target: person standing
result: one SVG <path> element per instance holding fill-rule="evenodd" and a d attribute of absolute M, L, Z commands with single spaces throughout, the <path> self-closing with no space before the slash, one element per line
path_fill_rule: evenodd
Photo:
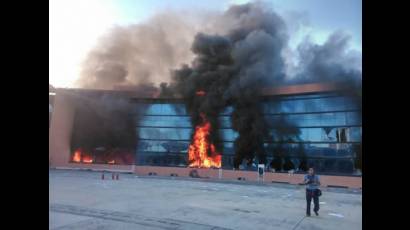
<path fill-rule="evenodd" d="M 320 180 L 319 176 L 315 174 L 314 169 L 310 167 L 307 175 L 305 175 L 304 179 L 304 183 L 306 186 L 306 202 L 307 200 L 306 215 L 310 216 L 311 207 L 310 209 L 312 198 L 314 202 L 314 211 L 317 217 L 319 214 L 318 215 L 319 207 L 319 192 Z"/>

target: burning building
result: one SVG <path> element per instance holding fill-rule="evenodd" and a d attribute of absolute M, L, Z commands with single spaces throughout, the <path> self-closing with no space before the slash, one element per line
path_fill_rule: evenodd
<path fill-rule="evenodd" d="M 50 161 L 52 166 L 109 167 L 125 168 L 132 166 L 139 170 L 163 170 L 172 169 L 188 175 L 184 170 L 189 168 L 237 170 L 254 170 L 257 164 L 263 164 L 276 173 L 292 171 L 303 172 L 308 165 L 314 165 L 317 171 L 321 173 L 351 176 L 361 168 L 361 74 L 360 59 L 347 50 L 348 36 L 340 32 L 334 32 L 321 46 L 307 40 L 300 44 L 294 54 L 298 59 L 297 63 L 289 62 L 289 54 L 287 26 L 283 19 L 270 8 L 257 2 L 240 5 L 234 5 L 211 20 L 214 24 L 204 31 L 192 31 L 188 33 L 171 33 L 160 29 L 168 26 L 135 25 L 114 30 L 87 56 L 79 82 L 82 87 L 95 89 L 57 89 L 50 131 Z M 176 44 L 170 44 L 169 39 L 175 34 L 189 34 L 189 39 L 175 38 Z M 189 53 L 183 61 L 184 65 L 178 61 L 178 49 Z M 159 89 L 148 83 L 158 84 L 161 77 L 166 78 Z M 111 89 L 113 85 L 122 86 L 119 90 Z M 146 52 L 141 52 L 140 47 L 147 47 Z M 173 20 L 159 20 L 165 24 Z M 170 24 L 170 28 L 181 23 Z M 186 41 L 190 42 L 190 53 Z M 125 89 L 132 84 L 135 88 Z"/>
<path fill-rule="evenodd" d="M 81 164 L 98 164 L 175 167 L 216 168 L 231 169 L 235 168 L 235 144 L 238 134 L 232 127 L 231 117 L 233 110 L 232 106 L 227 106 L 217 115 L 218 127 L 212 126 L 206 116 L 202 114 L 194 127 L 182 97 L 158 97 L 152 92 L 148 95 L 137 94 L 136 92 L 63 89 L 58 89 L 55 98 L 55 106 L 50 131 L 50 165 L 63 166 Z M 264 89 L 260 98 L 263 118 L 266 122 L 271 139 L 263 139 L 266 165 L 278 172 L 292 170 L 303 170 L 306 165 L 314 165 L 319 172 L 333 174 L 355 174 L 361 155 L 360 149 L 361 143 L 361 109 L 356 102 L 358 95 L 354 92 L 348 91 L 339 84 L 304 84 Z M 112 99 L 104 101 L 111 104 L 121 104 L 123 109 L 113 109 L 109 112 L 96 111 L 96 104 L 101 102 L 102 95 L 106 98 L 110 96 L 123 101 L 119 103 Z M 218 132 L 219 143 L 213 142 L 210 132 Z M 250 162 L 260 163 L 256 153 Z M 249 163 L 247 158 L 243 158 L 244 162 Z M 196 97 L 203 97 L 201 92 Z"/>

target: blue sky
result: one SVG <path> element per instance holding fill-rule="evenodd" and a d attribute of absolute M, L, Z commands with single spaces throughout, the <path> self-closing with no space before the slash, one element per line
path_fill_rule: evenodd
<path fill-rule="evenodd" d="M 139 23 L 161 11 L 172 9 L 177 10 L 224 11 L 232 4 L 237 4 L 249 2 L 249 0 L 49 0 L 49 41 L 49 77 L 49 83 L 57 87 L 71 87 L 78 76 L 82 61 L 90 49 L 97 43 L 97 39 L 106 32 L 114 25 L 125 25 Z M 337 30 L 343 30 L 352 36 L 351 48 L 362 52 L 362 0 L 266 0 L 279 15 L 283 16 L 289 25 L 290 37 L 289 46 L 293 48 L 308 35 L 317 43 L 323 43 L 327 38 L 329 34 Z M 299 21 L 289 20 L 289 15 L 299 15 L 303 23 Z"/>
<path fill-rule="evenodd" d="M 319 40 L 319 42 L 323 41 L 328 34 L 336 30 L 343 30 L 352 35 L 352 44 L 354 48 L 361 51 L 362 29 L 362 0 L 268 0 L 267 3 L 272 5 L 275 10 L 280 14 L 285 14 L 289 12 L 295 12 L 304 14 L 309 22 L 308 29 L 304 31 L 311 34 Z M 210 10 L 222 11 L 228 8 L 232 3 L 242 3 L 251 2 L 248 0 L 206 0 L 202 1 L 182 0 L 165 1 L 163 0 L 118 0 L 113 2 L 120 13 L 121 17 L 118 22 L 120 24 L 129 24 L 138 22 L 148 18 L 159 11 L 169 9 L 196 9 L 201 10 L 205 9 Z"/>

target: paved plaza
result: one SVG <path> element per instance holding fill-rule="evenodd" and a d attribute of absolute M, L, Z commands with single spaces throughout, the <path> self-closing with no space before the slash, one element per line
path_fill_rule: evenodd
<path fill-rule="evenodd" d="M 50 229 L 92 230 L 97 229 L 140 229 L 145 230 L 180 229 L 188 230 L 195 229 L 205 230 L 230 229 L 295 229 L 352 230 L 361 229 L 362 221 L 362 196 L 360 191 L 341 189 L 323 189 L 323 195 L 320 199 L 320 215 L 309 217 L 305 217 L 305 192 L 303 186 L 280 184 L 265 185 L 240 181 L 236 182 L 214 181 L 203 179 L 164 178 L 152 176 L 140 176 L 133 174 L 120 174 L 119 180 L 111 180 L 111 174 L 105 174 L 105 180 L 101 180 L 101 172 L 65 170 L 50 170 L 49 175 L 49 223 Z"/>

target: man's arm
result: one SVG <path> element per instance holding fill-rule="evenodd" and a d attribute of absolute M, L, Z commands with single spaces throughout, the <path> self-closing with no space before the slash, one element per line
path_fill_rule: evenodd
<path fill-rule="evenodd" d="M 307 176 L 304 176 L 304 179 L 303 184 L 307 184 L 308 182 L 309 181 Z"/>
<path fill-rule="evenodd" d="M 316 181 L 317 185 L 321 186 L 319 185 L 321 185 L 320 181 L 320 177 L 318 175 L 317 177 L 317 183 Z"/>

